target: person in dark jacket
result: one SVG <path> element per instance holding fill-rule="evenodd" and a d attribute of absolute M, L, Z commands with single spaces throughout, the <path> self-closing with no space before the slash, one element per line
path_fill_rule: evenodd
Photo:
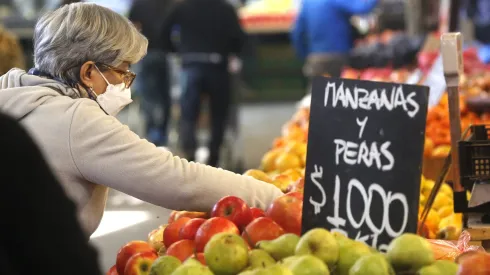
<path fill-rule="evenodd" d="M 226 126 L 231 98 L 230 78 L 228 70 L 228 56 L 239 54 L 244 44 L 245 35 L 242 29 L 236 12 L 233 6 L 225 0 L 179 0 L 173 6 L 164 20 L 163 31 L 164 46 L 167 50 L 179 53 L 182 61 L 182 93 L 180 101 L 181 112 L 180 127 L 179 133 L 182 151 L 187 159 L 193 160 L 197 146 L 196 137 L 196 126 L 200 111 L 201 96 L 205 93 L 209 96 L 211 129 L 211 138 L 209 144 L 210 155 L 207 163 L 212 166 L 218 166 L 219 160 L 220 148 L 222 144 Z M 178 43 L 173 43 L 176 29 L 178 28 Z"/>
<path fill-rule="evenodd" d="M 327 74 L 334 77 L 339 77 L 342 69 L 346 64 L 348 58 L 348 54 L 352 48 L 354 43 L 353 38 L 353 29 L 350 23 L 351 16 L 358 14 L 365 14 L 371 12 L 376 6 L 379 0 L 303 0 L 291 34 L 292 43 L 299 58 L 305 60 L 304 75 L 310 78 L 316 76 Z"/>
<path fill-rule="evenodd" d="M 475 39 L 482 44 L 478 50 L 478 54 L 481 61 L 485 63 L 490 63 L 490 1 L 486 0 L 468 0 L 463 2 L 463 8 L 467 10 L 467 14 L 469 18 L 473 22 Z"/>
<path fill-rule="evenodd" d="M 171 110 L 170 79 L 168 60 L 162 46 L 161 29 L 162 20 L 157 20 L 164 15 L 171 0 L 135 0 L 129 12 L 129 18 L 133 23 L 149 41 L 148 50 L 147 54 L 139 63 L 135 65 L 135 72 L 141 77 L 135 78 L 134 87 L 136 92 L 140 94 L 142 98 L 141 106 L 145 117 L 147 134 L 147 139 L 151 142 L 158 146 L 167 146 L 168 140 L 168 127 L 170 119 Z"/>
<path fill-rule="evenodd" d="M 68 198 L 63 189 L 49 168 L 38 148 L 28 134 L 17 121 L 0 113 L 0 128 L 3 132 L 0 136 L 0 156 L 4 159 L 2 166 L 2 190 L 0 194 L 0 274 L 24 275 L 39 274 L 64 275 L 98 275 L 102 274 L 99 268 L 96 251 L 90 246 L 77 218 L 75 204 Z"/>

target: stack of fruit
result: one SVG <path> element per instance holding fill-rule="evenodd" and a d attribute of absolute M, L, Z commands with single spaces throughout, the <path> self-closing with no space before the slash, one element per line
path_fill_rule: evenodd
<path fill-rule="evenodd" d="M 215 274 L 222 275 L 256 275 L 269 274 L 298 275 L 309 274 L 327 275 L 331 274 L 344 275 L 381 275 L 404 274 L 433 275 L 460 275 L 473 274 L 477 267 L 479 274 L 489 274 L 488 272 L 482 273 L 488 264 L 479 261 L 487 260 L 490 256 L 483 252 L 477 252 L 461 256 L 457 259 L 461 264 L 448 260 L 436 260 L 431 244 L 424 238 L 413 234 L 404 234 L 394 240 L 389 244 L 386 253 L 379 252 L 363 243 L 349 239 L 343 235 L 336 232 L 332 233 L 322 228 L 316 228 L 306 232 L 302 237 L 292 233 L 287 233 L 277 237 L 259 241 L 253 245 L 246 237 L 240 236 L 237 232 L 227 231 L 218 232 L 212 235 L 199 253 L 198 247 L 188 251 L 187 247 L 182 248 L 182 253 L 172 253 L 180 255 L 189 254 L 190 256 L 183 259 L 167 253 L 158 257 L 156 251 L 143 242 L 132 242 L 123 247 L 117 256 L 118 263 L 106 274 L 169 275 L 194 274 L 211 275 Z M 119 264 L 127 263 L 123 273 L 119 273 Z"/>
<path fill-rule="evenodd" d="M 290 191 L 291 185 L 297 182 L 304 177 L 304 170 L 306 163 L 307 141 L 307 136 L 309 121 L 309 108 L 301 108 L 287 124 L 283 128 L 283 135 L 273 141 L 272 148 L 262 157 L 260 169 L 255 169 L 247 171 L 245 175 L 251 176 L 260 180 L 273 184 L 279 188 L 284 192 Z"/>
<path fill-rule="evenodd" d="M 435 199 L 427 217 L 424 228 L 419 233 L 427 238 L 434 239 L 458 240 L 463 228 L 462 219 L 462 214 L 458 213 L 454 213 L 453 204 L 453 190 L 447 183 L 443 183 Z M 435 184 L 433 180 L 427 179 L 422 176 L 421 182 L 419 214 L 419 217 L 431 192 Z"/>
<path fill-rule="evenodd" d="M 438 105 L 434 106 L 428 110 L 427 116 L 426 133 L 426 137 L 424 146 L 424 156 L 427 157 L 438 158 L 445 157 L 449 154 L 450 148 L 450 130 L 448 106 L 448 98 L 446 92 L 442 97 Z M 490 118 L 487 114 L 479 115 L 468 110 L 465 101 L 465 95 L 461 94 L 460 99 L 461 125 L 462 131 L 464 131 L 472 124 L 490 123 Z"/>
<path fill-rule="evenodd" d="M 293 234 L 299 236 L 301 232 L 301 225 L 303 198 L 301 192 L 291 192 L 275 199 L 266 211 L 256 208 L 251 208 L 241 199 L 231 196 L 225 197 L 217 202 L 210 213 L 179 211 L 173 211 L 169 219 L 168 223 L 150 232 L 147 242 L 138 241 L 130 243 L 122 247 L 117 256 L 116 264 L 112 269 L 113 274 L 127 275 L 144 274 L 144 270 L 148 271 L 152 263 L 160 256 L 172 256 L 182 262 L 190 258 L 203 262 L 205 257 L 205 248 L 211 238 L 219 233 L 228 233 L 240 235 L 249 246 L 253 247 L 261 241 L 273 240 L 285 234 Z"/>
<path fill-rule="evenodd" d="M 342 72 L 341 78 L 350 79 L 368 80 L 373 81 L 384 82 L 405 83 L 408 79 L 410 75 L 413 71 L 408 69 L 403 68 L 399 69 L 385 68 L 370 68 L 362 70 L 358 70 L 350 68 L 345 68 Z"/>

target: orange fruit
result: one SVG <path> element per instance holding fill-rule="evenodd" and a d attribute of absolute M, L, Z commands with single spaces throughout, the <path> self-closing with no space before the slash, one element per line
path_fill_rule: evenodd
<path fill-rule="evenodd" d="M 279 154 L 275 160 L 275 168 L 280 171 L 283 172 L 289 169 L 293 169 L 297 168 L 302 167 L 301 159 L 297 156 L 291 153 L 283 152 Z"/>
<path fill-rule="evenodd" d="M 301 171 L 298 170 L 300 169 L 289 169 L 284 172 L 281 174 L 287 176 L 291 178 L 291 181 L 295 182 L 301 178 L 303 177 Z"/>
<path fill-rule="evenodd" d="M 424 149 L 424 156 L 431 156 L 433 152 L 434 148 L 434 143 L 432 139 L 430 138 L 425 138 Z"/>
<path fill-rule="evenodd" d="M 451 149 L 451 146 L 447 145 L 439 145 L 441 146 L 437 146 L 432 152 L 432 156 L 435 157 L 446 157 L 448 156 Z"/>
<path fill-rule="evenodd" d="M 261 169 L 266 172 L 270 172 L 271 171 L 276 170 L 276 160 L 279 155 L 283 152 L 281 149 L 274 149 L 272 150 L 271 150 L 264 155 L 261 161 Z"/>
<path fill-rule="evenodd" d="M 294 154 L 300 157 L 303 155 L 306 155 L 307 147 L 307 146 L 306 142 L 294 141 L 289 141 L 285 146 L 285 150 L 286 152 Z"/>
<path fill-rule="evenodd" d="M 272 179 L 264 172 L 260 170 L 256 169 L 249 169 L 251 170 L 247 170 L 243 175 L 252 177 L 258 180 L 270 183 L 272 182 Z"/>

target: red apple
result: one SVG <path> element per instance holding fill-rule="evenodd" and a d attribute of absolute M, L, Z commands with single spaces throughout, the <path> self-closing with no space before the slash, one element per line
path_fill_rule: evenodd
<path fill-rule="evenodd" d="M 116 265 L 115 265 L 111 267 L 106 274 L 107 275 L 118 275 L 117 268 L 116 270 Z"/>
<path fill-rule="evenodd" d="M 189 258 L 192 258 L 198 260 L 201 264 L 206 266 L 207 265 L 204 257 L 204 253 L 197 253 L 193 255 Z"/>
<path fill-rule="evenodd" d="M 303 195 L 298 192 L 292 192 L 279 197 L 275 199 L 266 211 L 266 217 L 269 217 L 282 227 L 286 233 L 293 233 L 301 236 L 302 209 L 303 205 Z"/>
<path fill-rule="evenodd" d="M 135 254 L 129 259 L 127 263 L 123 274 L 126 275 L 149 275 L 152 263 L 159 257 L 156 253 L 151 251 L 146 251 L 148 252 L 143 252 Z"/>
<path fill-rule="evenodd" d="M 196 244 L 196 252 L 203 252 L 205 246 L 212 236 L 223 232 L 239 234 L 239 230 L 235 224 L 229 220 L 225 218 L 219 217 L 214 217 L 204 222 L 198 230 L 196 234 L 195 240 Z"/>
<path fill-rule="evenodd" d="M 251 222 L 252 218 L 252 214 L 249 207 L 246 202 L 241 199 L 237 197 L 231 196 L 226 196 L 218 201 L 214 206 L 211 212 L 211 217 L 222 217 L 227 219 L 231 221 L 240 229 L 242 229 Z"/>
<path fill-rule="evenodd" d="M 290 185 L 287 191 L 288 193 L 291 192 L 297 192 L 304 193 L 304 178 L 300 178 L 299 180 Z"/>
<path fill-rule="evenodd" d="M 255 247 L 256 243 L 263 240 L 273 240 L 285 233 L 284 229 L 272 219 L 267 217 L 261 217 L 256 219 L 249 224 L 242 233 L 242 237 L 248 242 L 251 247 Z"/>
<path fill-rule="evenodd" d="M 434 62 L 437 58 L 439 54 L 439 52 L 438 51 L 435 51 L 431 52 L 420 52 L 418 55 L 417 60 L 418 62 L 418 66 L 422 71 L 427 72 L 432 66 Z"/>
<path fill-rule="evenodd" d="M 158 228 L 150 232 L 148 236 L 148 243 L 157 251 L 159 251 L 163 246 L 164 248 L 163 237 L 163 233 L 167 225 L 163 225 Z"/>
<path fill-rule="evenodd" d="M 168 224 L 172 223 L 177 220 L 183 217 L 192 218 L 190 219 L 197 218 L 202 218 L 206 219 L 209 217 L 207 213 L 203 212 L 199 212 L 183 211 L 172 211 L 169 217 Z"/>
<path fill-rule="evenodd" d="M 252 214 L 252 218 L 253 220 L 258 218 L 261 217 L 265 217 L 265 213 L 264 210 L 263 210 L 259 208 L 252 207 L 251 209 L 250 207 L 250 210 Z"/>
<path fill-rule="evenodd" d="M 167 249 L 166 254 L 166 255 L 173 256 L 177 258 L 181 261 L 183 262 L 184 261 L 190 257 L 195 253 L 195 242 L 192 240 L 181 240 L 174 243 Z"/>
<path fill-rule="evenodd" d="M 490 275 L 490 253 L 482 252 L 478 252 L 469 252 L 464 253 L 458 257 L 457 262 L 459 265 L 458 275 Z"/>
<path fill-rule="evenodd" d="M 181 228 L 179 233 L 179 237 L 181 240 L 186 239 L 190 240 L 194 240 L 196 233 L 199 228 L 206 220 L 207 219 L 199 218 L 195 218 L 186 222 L 182 228 Z"/>
<path fill-rule="evenodd" d="M 130 258 L 134 255 L 141 252 L 151 252 L 156 253 L 156 252 L 152 246 L 146 242 L 142 241 L 132 241 L 121 248 L 117 254 L 116 263 L 116 267 L 118 274 L 124 274 L 124 271 L 127 263 Z"/>
<path fill-rule="evenodd" d="M 186 217 L 182 217 L 170 224 L 164 229 L 163 234 L 163 241 L 166 248 L 167 248 L 174 243 L 180 240 L 179 236 L 181 228 L 184 226 L 187 221 L 191 220 L 191 218 Z"/>
<path fill-rule="evenodd" d="M 361 73 L 360 78 L 362 80 L 371 80 L 377 76 L 378 72 L 378 70 L 373 68 L 368 68 Z"/>

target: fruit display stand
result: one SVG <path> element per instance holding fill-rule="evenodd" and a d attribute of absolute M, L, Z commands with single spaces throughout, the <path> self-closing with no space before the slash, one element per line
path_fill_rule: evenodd
<path fill-rule="evenodd" d="M 301 192 L 290 192 L 275 199 L 265 212 L 261 209 L 250 207 L 241 199 L 230 196 L 220 199 L 215 205 L 210 213 L 199 212 L 173 211 L 167 223 L 150 232 L 146 241 L 131 241 L 124 245 L 115 256 L 115 265 L 105 274 L 114 275 L 177 275 L 188 274 L 219 275 L 223 274 L 236 275 L 251 275 L 274 274 L 297 275 L 311 274 L 326 275 L 332 274 L 345 275 L 376 275 L 417 274 L 454 275 L 479 274 L 490 274 L 487 264 L 476 264 L 480 261 L 490 261 L 490 254 L 485 253 L 481 248 L 469 245 L 468 240 L 468 232 L 464 232 L 458 242 L 433 241 L 414 234 L 406 233 L 394 239 L 388 246 L 386 251 L 380 252 L 362 242 L 350 239 L 337 232 L 331 232 L 323 228 L 314 228 L 301 235 L 301 209 L 303 201 Z"/>
<path fill-rule="evenodd" d="M 289 32 L 292 26 L 297 12 L 290 1 L 261 0 L 245 5 L 238 12 L 242 26 L 248 36 L 247 42 L 241 55 L 243 62 L 243 67 L 241 76 L 244 88 L 242 99 L 247 102 L 294 101 L 304 96 L 306 89 L 306 80 L 302 73 L 303 62 L 297 58 L 289 38 Z"/>

